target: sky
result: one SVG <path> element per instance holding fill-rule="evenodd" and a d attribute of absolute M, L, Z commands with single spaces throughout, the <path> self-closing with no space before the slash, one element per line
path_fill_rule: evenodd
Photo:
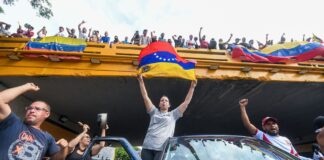
<path fill-rule="evenodd" d="M 168 39 L 173 35 L 181 35 L 187 39 L 190 34 L 198 36 L 199 28 L 203 27 L 202 34 L 206 35 L 208 41 L 212 38 L 222 38 L 226 40 L 231 33 L 236 37 L 244 37 L 265 42 L 265 34 L 270 34 L 269 38 L 275 41 L 279 41 L 281 34 L 285 33 L 288 41 L 292 38 L 301 40 L 304 33 L 309 37 L 313 33 L 324 39 L 324 20 L 320 18 L 323 17 L 323 0 L 51 0 L 54 17 L 48 20 L 37 16 L 36 12 L 29 4 L 27 0 L 20 0 L 13 6 L 3 6 L 5 13 L 0 15 L 0 20 L 12 24 L 11 32 L 15 32 L 19 22 L 20 24 L 29 23 L 34 26 L 36 32 L 44 26 L 46 26 L 49 35 L 55 35 L 58 31 L 58 27 L 61 26 L 77 29 L 78 24 L 84 19 L 86 22 L 85 27 L 99 30 L 101 35 L 107 30 L 110 36 L 118 35 L 120 41 L 126 36 L 131 37 L 137 29 L 141 34 L 143 29 L 148 29 L 149 31 L 156 31 L 158 36 L 163 31 Z"/>

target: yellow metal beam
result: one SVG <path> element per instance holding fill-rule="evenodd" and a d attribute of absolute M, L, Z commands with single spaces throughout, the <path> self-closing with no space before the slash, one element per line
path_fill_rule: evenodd
<path fill-rule="evenodd" d="M 138 63 L 137 58 L 141 49 L 145 46 L 129 45 L 122 44 L 110 46 L 106 44 L 96 43 L 88 43 L 85 52 L 63 52 L 33 51 L 25 50 L 20 46 L 25 46 L 27 39 L 20 39 L 0 38 L 0 76 L 90 76 L 136 76 L 136 70 Z M 205 78 L 223 80 L 243 80 L 278 81 L 301 82 L 324 82 L 324 61 L 313 60 L 301 63 L 291 64 L 272 64 L 258 63 L 240 62 L 232 60 L 230 56 L 225 50 L 192 49 L 176 48 L 179 55 L 187 59 L 192 59 L 197 61 L 196 74 L 198 78 Z M 43 57 L 35 58 L 29 58 L 25 55 L 46 55 L 52 57 L 51 60 Z M 59 56 L 71 56 L 78 57 L 80 60 L 72 60 L 60 59 Z"/>

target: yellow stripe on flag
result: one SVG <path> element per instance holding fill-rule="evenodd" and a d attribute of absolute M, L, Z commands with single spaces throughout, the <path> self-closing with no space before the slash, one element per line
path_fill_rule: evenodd
<path fill-rule="evenodd" d="M 300 45 L 304 45 L 310 42 L 302 41 L 300 42 L 292 42 L 281 44 L 276 44 L 265 48 L 261 50 L 262 53 L 269 54 L 280 49 L 291 49 L 296 47 Z"/>
<path fill-rule="evenodd" d="M 195 69 L 185 70 L 180 66 L 178 64 L 163 62 L 159 62 L 157 63 L 149 64 L 141 67 L 140 69 L 139 67 L 138 73 L 143 75 L 143 76 L 148 78 L 157 77 L 176 77 L 191 80 L 196 80 L 195 71 Z"/>
<path fill-rule="evenodd" d="M 45 37 L 43 38 L 39 41 L 37 42 L 44 43 L 48 43 L 53 42 L 62 44 L 71 45 L 86 45 L 86 44 L 85 40 L 72 38 L 65 37 L 53 36 L 49 36 L 51 37 Z"/>

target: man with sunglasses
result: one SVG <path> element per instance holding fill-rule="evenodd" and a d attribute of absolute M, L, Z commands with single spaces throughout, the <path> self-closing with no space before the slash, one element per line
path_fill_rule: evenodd
<path fill-rule="evenodd" d="M 41 130 L 40 126 L 50 115 L 50 106 L 46 102 L 42 101 L 35 101 L 25 108 L 26 112 L 25 117 L 23 122 L 15 113 L 13 113 L 9 104 L 12 101 L 20 95 L 28 91 L 38 91 L 39 87 L 32 83 L 26 83 L 26 84 L 19 86 L 7 89 L 0 92 L 0 138 L 1 136 L 0 145 L 0 160 L 16 160 L 21 159 L 36 160 L 40 160 L 46 156 L 48 156 L 52 159 L 64 159 L 65 151 L 66 151 L 67 141 L 63 139 L 60 140 L 56 143 L 54 138 L 50 134 L 46 132 Z"/>

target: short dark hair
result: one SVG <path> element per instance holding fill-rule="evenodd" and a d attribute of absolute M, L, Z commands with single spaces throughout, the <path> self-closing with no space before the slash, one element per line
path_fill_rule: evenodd
<path fill-rule="evenodd" d="M 47 102 L 41 100 L 37 100 L 32 103 L 36 102 L 40 102 L 45 104 L 46 108 L 49 112 L 51 111 L 51 107 L 50 106 Z"/>
<path fill-rule="evenodd" d="M 160 99 L 163 97 L 164 97 L 168 98 L 170 106 L 171 106 L 170 100 L 168 96 L 165 94 L 163 94 Z"/>

